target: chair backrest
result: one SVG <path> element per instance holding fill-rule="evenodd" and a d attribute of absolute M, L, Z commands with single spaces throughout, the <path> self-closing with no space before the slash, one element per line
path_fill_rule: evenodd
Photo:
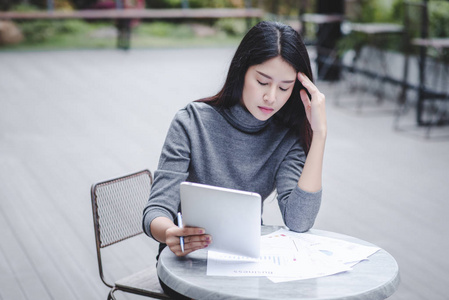
<path fill-rule="evenodd" d="M 118 178 L 102 182 L 92 185 L 91 194 L 94 227 L 100 276 L 102 280 L 108 287 L 112 285 L 104 281 L 100 249 L 106 247 L 142 233 L 142 215 L 144 206 L 148 200 L 153 179 L 150 171 L 144 170 L 139 172 Z"/>
<path fill-rule="evenodd" d="M 97 223 L 97 228 L 99 240 L 99 246 L 102 248 L 139 234 L 143 232 L 141 222 L 143 209 L 145 204 L 148 200 L 152 183 L 152 177 L 148 169 L 140 172 L 104 182 L 98 183 L 92 186 L 92 201 L 94 216 L 94 222 Z"/>

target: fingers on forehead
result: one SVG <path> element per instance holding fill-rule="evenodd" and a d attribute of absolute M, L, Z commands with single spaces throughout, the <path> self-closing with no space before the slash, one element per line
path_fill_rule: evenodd
<path fill-rule="evenodd" d="M 316 86 L 314 84 L 305 74 L 301 73 L 300 72 L 300 76 L 298 76 L 298 78 L 305 88 L 306 87 L 310 92 L 312 91 L 308 89 L 316 90 Z"/>
<path fill-rule="evenodd" d="M 310 81 L 311 80 L 307 78 L 302 81 L 303 86 L 310 92 L 308 93 L 312 93 L 316 91 L 317 91 L 317 89 L 315 85 Z"/>

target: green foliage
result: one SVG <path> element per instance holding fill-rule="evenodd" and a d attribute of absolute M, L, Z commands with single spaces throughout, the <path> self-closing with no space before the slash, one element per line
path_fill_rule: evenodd
<path fill-rule="evenodd" d="M 153 22 L 147 24 L 144 26 L 140 26 L 136 28 L 136 33 L 140 35 L 152 36 L 157 37 L 169 37 L 182 39 L 194 37 L 194 33 L 192 29 L 188 26 L 184 24 L 180 24 L 178 25 L 173 23 L 163 22 Z"/>
<path fill-rule="evenodd" d="M 224 19 L 220 19 L 215 23 L 215 27 L 229 35 L 234 36 L 239 36 L 245 34 L 247 30 L 246 20 L 238 19 L 239 20 L 228 18 L 222 18 Z"/>
<path fill-rule="evenodd" d="M 435 1 L 431 1 L 429 5 L 429 23 L 430 21 L 429 32 L 430 36 L 435 37 L 449 37 L 449 2 Z"/>
<path fill-rule="evenodd" d="M 365 23 L 372 22 L 388 22 L 397 23 L 402 21 L 402 19 L 396 19 L 395 14 L 398 5 L 401 6 L 404 0 L 359 0 L 359 2 L 354 9 L 352 21 L 357 22 Z"/>
<path fill-rule="evenodd" d="M 66 20 L 62 21 L 48 20 L 26 20 L 22 21 L 18 21 L 17 24 L 23 34 L 27 43 L 33 43 L 42 42 L 60 34 L 76 33 L 81 32 L 87 30 L 88 27 L 86 23 L 80 20 Z M 21 12 L 35 11 L 39 10 L 36 6 L 23 4 L 21 4 L 14 7 L 14 11 L 23 11 Z"/>
<path fill-rule="evenodd" d="M 19 27 L 23 34 L 27 42 L 35 43 L 36 42 L 41 42 L 55 35 L 56 31 L 54 26 L 52 26 L 52 21 L 41 20 L 32 21 L 24 22 L 19 23 Z"/>
<path fill-rule="evenodd" d="M 85 32 L 89 30 L 90 26 L 85 22 L 81 20 L 66 20 L 60 24 L 57 31 L 60 34 L 75 34 Z"/>
<path fill-rule="evenodd" d="M 28 21 L 19 23 L 19 26 L 27 42 L 32 43 L 42 42 L 49 39 L 61 34 L 73 34 L 85 31 L 88 27 L 86 23 L 82 21 L 78 20 L 53 21 L 47 20 L 36 20 L 34 21 Z"/>
<path fill-rule="evenodd" d="M 162 22 L 141 22 L 137 27 L 133 28 L 131 43 L 131 48 L 183 47 L 199 47 L 236 46 L 241 41 L 242 35 L 231 35 L 217 29 L 215 34 L 203 36 L 195 32 L 195 24 L 174 24 Z M 50 36 L 48 33 L 46 37 L 37 42 L 25 41 L 19 44 L 1 46 L 0 51 L 35 50 L 76 49 L 91 49 L 106 48 L 113 49 L 116 47 L 117 37 L 114 25 L 109 22 L 105 23 L 87 23 L 83 21 L 81 25 L 73 24 L 63 27 L 69 30 L 73 30 L 72 33 L 62 33 L 53 31 Z"/>
<path fill-rule="evenodd" d="M 361 11 L 360 18 L 359 22 L 374 22 L 376 17 L 379 14 L 375 12 L 378 8 L 377 7 L 377 3 L 379 3 L 375 0 L 361 0 L 362 4 L 361 5 Z"/>
<path fill-rule="evenodd" d="M 263 0 L 262 5 L 263 9 L 270 14 L 276 15 L 287 16 L 296 16 L 299 14 L 300 8 L 304 8 L 303 13 L 310 13 L 315 12 L 315 0 L 273 0 Z M 257 6 L 262 2 L 256 1 L 252 1 L 253 5 Z"/>
<path fill-rule="evenodd" d="M 365 23 L 372 22 L 382 22 L 403 24 L 405 17 L 404 4 L 403 0 L 361 0 L 361 7 L 357 18 L 352 21 Z M 429 28 L 429 37 L 449 37 L 449 2 L 438 0 L 430 0 L 428 6 Z M 410 38 L 418 37 L 421 29 L 421 11 L 419 6 L 413 5 L 407 5 L 409 23 L 406 29 Z M 339 53 L 341 54 L 350 49 L 358 49 L 367 42 L 366 36 L 362 34 L 353 32 L 340 40 L 338 44 Z M 416 51 L 417 47 L 408 47 L 402 36 L 393 36 L 379 46 L 392 50 L 401 51 Z M 419 0 L 413 0 L 410 2 L 422 2 Z"/>
<path fill-rule="evenodd" d="M 445 38 L 449 37 L 449 2 L 435 1 L 431 1 L 429 5 L 429 36 L 439 38 Z M 436 56 L 441 58 L 447 63 L 449 63 L 449 50 L 444 48 L 440 54 L 434 48 L 430 48 L 428 53 L 432 56 Z"/>
<path fill-rule="evenodd" d="M 436 0 L 434 1 L 430 0 L 428 4 L 428 12 L 429 26 L 428 31 L 430 37 L 449 37 L 449 2 L 440 0 Z M 421 24 L 421 8 L 417 6 L 408 5 L 408 11 L 409 25 L 407 29 L 411 37 L 418 37 Z M 404 6 L 401 0 L 395 0 L 392 7 L 392 19 L 402 22 L 404 19 Z M 414 2 L 418 3 L 422 1 L 414 0 Z"/>
<path fill-rule="evenodd" d="M 38 11 L 40 9 L 36 6 L 31 4 L 26 4 L 20 3 L 22 4 L 15 5 L 12 9 L 13 11 L 24 12 Z"/>
<path fill-rule="evenodd" d="M 234 6 L 231 1 L 223 0 L 189 0 L 189 6 L 192 8 L 219 8 L 230 7 L 234 7 Z"/>

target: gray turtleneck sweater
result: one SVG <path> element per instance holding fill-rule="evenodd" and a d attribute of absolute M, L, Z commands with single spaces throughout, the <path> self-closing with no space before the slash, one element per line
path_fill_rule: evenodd
<path fill-rule="evenodd" d="M 301 190 L 297 184 L 306 158 L 297 136 L 289 129 L 276 124 L 272 120 L 264 121 L 258 120 L 239 104 L 227 109 L 219 109 L 206 103 L 192 102 L 177 113 L 169 129 L 161 154 L 158 168 L 155 172 L 150 198 L 143 212 L 143 229 L 151 238 L 150 225 L 153 219 L 162 216 L 175 220 L 180 204 L 180 182 L 187 181 L 259 193 L 264 201 L 276 188 L 280 209 L 286 226 L 295 231 L 304 232 L 312 227 L 320 207 L 321 192 L 311 193 Z"/>

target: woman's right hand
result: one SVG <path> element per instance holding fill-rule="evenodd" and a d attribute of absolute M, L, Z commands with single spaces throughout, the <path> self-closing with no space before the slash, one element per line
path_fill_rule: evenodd
<path fill-rule="evenodd" d="M 194 251 L 208 247 L 212 243 L 212 238 L 210 235 L 206 234 L 203 228 L 194 227 L 190 227 L 180 228 L 175 226 L 168 228 L 165 232 L 165 242 L 172 252 L 176 255 L 181 257 L 186 255 Z M 184 251 L 183 253 L 180 244 L 180 237 L 184 237 Z"/>
<path fill-rule="evenodd" d="M 321 93 L 314 83 L 303 73 L 299 72 L 298 75 L 298 79 L 304 87 L 300 92 L 300 96 L 304 106 L 307 118 L 311 126 L 311 128 L 314 134 L 319 134 L 324 137 L 326 137 L 327 131 L 327 127 L 325 105 L 325 95 Z M 311 97 L 310 99 L 307 94 L 305 88 L 310 93 Z"/>

